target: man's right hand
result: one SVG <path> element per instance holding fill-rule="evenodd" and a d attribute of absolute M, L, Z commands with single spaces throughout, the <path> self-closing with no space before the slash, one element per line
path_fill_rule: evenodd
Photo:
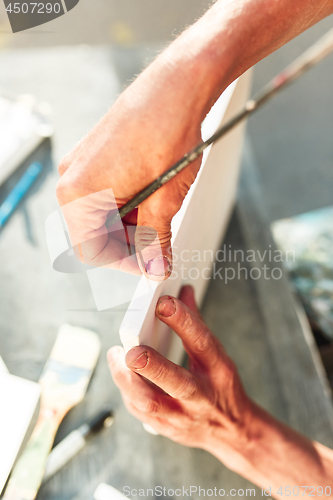
<path fill-rule="evenodd" d="M 138 263 L 128 260 L 128 245 L 125 238 L 111 239 L 105 224 L 109 212 L 124 204 L 180 158 L 200 140 L 200 125 L 211 106 L 226 87 L 251 66 L 321 19 L 333 12 L 333 0 L 296 0 L 292 2 L 288 0 L 218 0 L 204 16 L 178 38 L 149 66 L 119 98 L 99 124 L 61 161 L 59 169 L 61 178 L 58 184 L 57 194 L 61 207 L 75 200 L 82 200 L 63 209 L 76 255 L 84 262 L 97 266 L 110 266 L 134 272 L 143 272 L 150 278 L 161 280 L 170 275 L 172 262 L 170 243 L 171 234 L 170 225 L 199 169 L 200 161 L 197 161 L 140 205 L 137 212 L 130 214 L 125 222 L 139 226 L 135 236 L 136 250 L 143 257 Z M 159 239 L 151 243 L 151 228 L 157 231 Z"/>
<path fill-rule="evenodd" d="M 105 225 L 109 211 L 120 207 L 178 160 L 201 139 L 200 128 L 202 117 L 202 108 L 186 95 L 190 83 L 175 71 L 171 62 L 161 56 L 148 67 L 118 99 L 108 112 L 89 134 L 68 154 L 61 161 L 59 167 L 60 178 L 57 188 L 57 196 L 67 222 L 73 246 L 80 248 L 76 253 L 82 262 L 96 266 L 107 266 L 135 273 L 143 272 L 151 279 L 162 280 L 169 276 L 172 268 L 172 258 L 170 246 L 171 232 L 171 220 L 179 209 L 200 167 L 200 159 L 195 162 L 173 180 L 156 192 L 125 218 L 126 223 L 137 226 L 134 237 L 136 250 L 141 252 L 142 259 L 137 262 L 125 260 L 128 255 L 128 247 L 125 236 L 112 238 Z M 155 242 L 148 239 L 151 228 L 159 235 Z"/>

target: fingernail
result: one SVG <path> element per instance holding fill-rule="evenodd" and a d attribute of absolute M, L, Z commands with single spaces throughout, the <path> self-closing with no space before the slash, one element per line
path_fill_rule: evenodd
<path fill-rule="evenodd" d="M 158 305 L 157 309 L 158 315 L 165 317 L 169 317 L 173 315 L 174 314 L 176 310 L 176 306 L 174 300 L 170 297 L 166 297 L 161 300 L 158 304 Z"/>
<path fill-rule="evenodd" d="M 148 361 L 148 356 L 146 352 L 140 354 L 134 361 L 130 362 L 127 361 L 127 359 L 126 360 L 129 368 L 134 369 L 141 369 L 145 367 L 147 365 Z M 128 353 L 126 357 L 127 358 L 128 358 Z"/>
<path fill-rule="evenodd" d="M 170 260 L 165 256 L 160 256 L 162 257 L 157 257 L 150 260 L 148 262 L 145 266 L 145 270 L 148 275 L 150 275 L 162 277 L 167 276 L 171 273 L 172 267 Z"/>

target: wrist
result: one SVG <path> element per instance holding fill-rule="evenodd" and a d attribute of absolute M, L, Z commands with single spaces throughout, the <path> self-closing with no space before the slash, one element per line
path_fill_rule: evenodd
<path fill-rule="evenodd" d="M 269 463 L 269 458 L 274 447 L 274 443 L 281 443 L 283 439 L 282 434 L 279 429 L 280 423 L 265 411 L 249 399 L 241 424 L 236 430 L 235 435 L 230 435 L 229 442 L 229 448 L 226 454 L 223 442 L 225 438 L 220 434 L 219 444 L 215 443 L 214 450 L 209 451 L 230 469 L 257 484 L 260 485 L 264 484 L 267 472 L 262 470 L 263 464 Z"/>
<path fill-rule="evenodd" d="M 252 450 L 257 440 L 260 425 L 257 413 L 258 408 L 246 395 L 244 399 L 240 411 L 231 418 L 227 419 L 223 410 L 219 410 L 217 418 L 213 419 L 207 430 L 202 448 L 206 451 L 213 455 L 227 467 L 243 476 L 248 467 L 248 463 L 251 458 Z"/>
<path fill-rule="evenodd" d="M 233 426 L 227 429 L 223 422 L 223 416 L 221 420 L 222 426 L 214 428 L 214 431 L 203 448 L 217 458 L 228 468 L 258 485 L 264 485 L 269 475 L 269 470 L 270 466 L 274 467 L 270 459 L 275 453 L 275 459 L 279 460 L 284 458 L 279 456 L 281 444 L 287 440 L 282 429 L 287 428 L 248 398 L 244 404 L 242 414 L 238 421 L 233 422 Z"/>
<path fill-rule="evenodd" d="M 216 457 L 227 467 L 260 487 L 271 486 L 272 491 L 277 491 L 280 486 L 287 484 L 293 486 L 298 486 L 302 484 L 311 484 L 318 486 L 325 484 L 331 485 L 331 472 L 333 460 L 332 451 L 320 444 L 308 439 L 276 419 L 264 410 L 249 400 L 249 405 L 243 419 L 243 425 L 239 426 L 237 434 L 221 428 L 215 434 L 215 440 L 205 449 Z"/>

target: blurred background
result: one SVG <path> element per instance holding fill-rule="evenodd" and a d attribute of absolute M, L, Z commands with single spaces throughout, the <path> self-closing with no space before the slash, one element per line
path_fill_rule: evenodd
<path fill-rule="evenodd" d="M 77 54 L 77 46 L 85 45 L 95 47 L 101 45 L 108 48 L 107 63 L 118 80 L 121 89 L 126 86 L 148 61 L 185 28 L 201 16 L 211 3 L 203 0 L 144 0 L 137 2 L 130 0 L 80 0 L 79 4 L 68 14 L 42 26 L 12 35 L 3 3 L 0 4 L 0 47 L 2 51 L 0 82 L 1 87 L 11 86 L 10 75 L 16 71 L 14 59 L 11 64 L 6 64 L 6 55 L 13 51 L 32 62 L 41 51 L 45 53 L 45 71 L 62 72 L 58 76 L 66 79 Z M 333 99 L 332 94 L 333 58 L 329 58 L 313 70 L 294 86 L 286 91 L 267 107 L 249 121 L 248 131 L 260 170 L 269 219 L 273 220 L 331 204 L 332 200 L 333 178 L 332 160 L 333 156 L 332 128 L 333 122 Z M 331 26 L 331 19 L 326 19 L 257 65 L 254 80 L 254 91 L 259 88 L 312 43 Z M 91 86 L 90 99 L 93 104 L 94 92 L 100 91 L 101 81 Z M 36 77 L 36 86 L 43 78 L 43 68 Z M 16 91 L 27 92 L 22 74 L 21 87 Z M 88 83 L 81 81 L 82 87 Z"/>
<path fill-rule="evenodd" d="M 39 181 L 0 234 L 0 353 L 12 374 L 38 381 L 60 325 L 65 322 L 92 329 L 100 334 L 102 354 L 84 402 L 66 418 L 57 435 L 57 443 L 107 401 L 116 412 L 114 427 L 91 443 L 78 459 L 42 488 L 39 499 L 52 500 L 91 500 L 92 492 L 101 480 L 120 488 L 130 479 L 132 485 L 178 484 L 219 480 L 221 485 L 249 487 L 249 483 L 223 467 L 212 457 L 199 450 L 189 450 L 161 438 L 153 438 L 142 430 L 142 425 L 129 415 L 123 406 L 118 389 L 112 384 L 106 360 L 106 352 L 111 345 L 119 344 L 118 329 L 126 309 L 97 313 L 87 278 L 82 275 L 66 275 L 52 270 L 45 239 L 45 218 L 56 209 L 55 186 L 58 179 L 57 164 L 106 112 L 121 92 L 159 52 L 183 30 L 201 16 L 212 2 L 201 0 L 81 0 L 73 10 L 47 24 L 18 33 L 12 33 L 3 2 L 0 0 L 0 91 L 13 96 L 28 94 L 34 96 L 54 125 L 53 146 L 37 152 L 44 168 Z M 333 56 L 331 56 L 282 93 L 249 120 L 247 127 L 247 151 L 251 150 L 259 175 L 257 179 L 264 215 L 269 222 L 331 205 L 333 189 Z M 299 382 L 305 403 L 293 406 L 294 389 L 291 399 L 287 399 L 289 382 L 282 384 L 280 377 L 285 361 L 282 355 L 274 357 L 274 350 L 267 337 L 267 316 L 282 318 L 287 306 L 276 298 L 275 291 L 270 290 L 271 310 L 256 290 L 254 281 L 233 282 L 227 285 L 212 279 L 203 310 L 204 318 L 236 361 L 247 391 L 261 405 L 302 432 L 329 444 L 330 426 L 314 412 L 323 413 L 315 398 L 321 390 L 307 393 L 306 383 Z M 254 70 L 253 94 L 332 27 L 332 17 L 323 21 L 258 64 Z M 289 350 L 289 337 L 296 343 L 295 356 L 302 352 L 297 343 L 300 338 L 306 354 L 312 339 L 293 336 L 295 322 L 289 321 L 292 315 L 286 312 L 286 322 L 274 321 L 278 337 L 283 329 L 287 339 L 282 348 Z M 235 215 L 226 238 L 237 249 L 246 243 Z M 301 357 L 298 367 L 311 377 L 307 362 Z M 0 191 L 0 204 L 15 183 L 15 177 L 7 191 Z M 305 416 L 301 419 L 294 417 L 295 408 Z M 28 159 L 17 174 L 22 174 L 29 164 Z M 333 345 L 330 358 L 333 383 Z M 329 422 L 332 407 L 325 406 Z M 287 366 L 294 366 L 291 353 Z"/>

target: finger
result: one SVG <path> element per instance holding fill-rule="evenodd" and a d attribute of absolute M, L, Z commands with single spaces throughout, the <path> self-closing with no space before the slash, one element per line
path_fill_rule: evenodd
<path fill-rule="evenodd" d="M 159 387 L 173 398 L 177 399 L 181 401 L 196 400 L 200 393 L 200 389 L 199 384 L 195 378 L 185 369 L 173 363 L 165 358 L 155 350 L 147 346 L 138 346 L 131 349 L 126 355 L 125 360 L 126 364 L 130 369 L 141 375 Z"/>
<path fill-rule="evenodd" d="M 195 298 L 194 288 L 190 285 L 184 285 L 181 290 L 178 298 L 182 302 L 189 308 L 196 317 L 203 321 L 203 319 L 199 310 L 196 303 Z M 191 373 L 195 374 L 198 367 L 196 362 L 194 358 L 190 356 L 189 359 L 189 368 Z M 199 369 L 201 368 L 199 363 Z"/>
<path fill-rule="evenodd" d="M 192 313 L 203 321 L 203 319 L 195 301 L 195 294 L 193 286 L 189 285 L 184 285 L 181 290 L 178 299 L 182 302 L 192 311 Z"/>
<path fill-rule="evenodd" d="M 147 199 L 138 206 L 138 226 L 144 228 L 152 228 L 157 231 L 158 237 L 151 245 L 146 245 L 142 253 L 142 262 L 139 264 L 142 270 L 148 278 L 160 281 L 168 278 L 172 271 L 171 229 L 171 222 L 173 217 L 179 210 L 198 172 L 202 159 L 198 159 L 168 183 L 160 188 Z M 141 251 L 140 244 L 140 233 L 137 231 L 138 237 L 136 247 L 137 251 Z M 186 152 L 187 148 L 182 137 L 182 147 L 184 147 Z M 200 137 L 200 132 L 198 131 L 198 141 Z M 143 237 L 146 233 L 143 229 Z M 174 162 L 179 158 L 175 157 Z"/>
<path fill-rule="evenodd" d="M 212 371 L 220 361 L 224 353 L 222 346 L 216 338 L 210 331 L 203 321 L 197 316 L 196 312 L 192 312 L 189 307 L 179 300 L 169 296 L 164 296 L 159 299 L 156 308 L 156 314 L 158 318 L 173 329 L 183 341 L 184 346 L 189 356 L 195 359 L 198 364 L 204 367 L 207 371 Z M 193 306 L 192 299 L 189 291 L 186 291 L 187 299 Z"/>
<path fill-rule="evenodd" d="M 138 254 L 141 258 L 138 259 L 141 270 L 148 278 L 157 281 L 161 281 L 168 278 L 172 271 L 171 233 L 171 219 L 167 219 L 165 216 L 157 218 L 156 214 L 152 214 L 146 207 L 139 207 L 136 232 L 135 235 L 135 246 Z"/>
<path fill-rule="evenodd" d="M 168 183 L 153 194 L 138 207 L 138 227 L 142 227 L 142 239 L 139 230 L 137 233 L 136 250 L 141 252 L 142 258 L 142 262 L 138 264 L 147 277 L 151 279 L 161 281 L 168 278 L 172 272 L 171 227 L 171 222 L 174 215 L 178 212 L 199 169 L 201 160 L 196 160 L 186 171 L 186 169 Z M 158 237 L 149 245 L 144 245 L 144 249 L 141 251 L 141 240 L 145 241 L 145 228 L 151 228 L 157 231 Z"/>
<path fill-rule="evenodd" d="M 170 421 L 168 418 L 153 416 L 147 413 L 143 413 L 138 410 L 135 406 L 132 401 L 130 401 L 124 398 L 124 404 L 130 414 L 136 418 L 144 424 L 148 425 L 156 433 L 162 435 L 167 435 L 166 431 L 170 428 Z"/>
<path fill-rule="evenodd" d="M 142 273 L 139 267 L 134 247 L 129 244 L 131 243 L 123 243 L 121 240 L 120 231 L 116 231 L 115 234 L 111 233 L 107 237 L 102 249 L 95 255 L 96 245 L 101 240 L 101 236 L 96 236 L 80 243 L 73 247 L 74 253 L 78 260 L 83 263 L 93 267 L 100 267 L 117 270 L 140 276 Z"/>
<path fill-rule="evenodd" d="M 122 347 L 117 346 L 109 350 L 108 355 L 108 363 L 114 381 L 121 393 L 122 397 L 127 404 L 143 415 L 148 415 L 151 417 L 161 417 L 174 415 L 177 409 L 175 402 L 167 395 L 163 393 L 152 385 L 147 383 L 141 376 L 128 369 L 124 360 L 124 351 Z"/>

